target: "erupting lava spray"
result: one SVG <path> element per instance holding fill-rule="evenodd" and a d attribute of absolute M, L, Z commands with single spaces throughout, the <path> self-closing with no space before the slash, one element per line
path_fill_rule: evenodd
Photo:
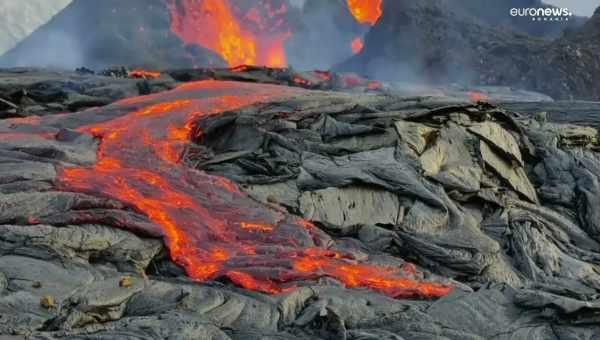
<path fill-rule="evenodd" d="M 356 20 L 358 22 L 362 24 L 370 24 L 372 27 L 377 22 L 383 13 L 382 8 L 382 0 L 347 0 L 348 9 Z"/>
<path fill-rule="evenodd" d="M 275 67 L 282 67 L 287 65 L 285 54 L 284 42 L 290 35 L 290 31 L 286 28 L 284 19 L 287 9 L 283 1 L 275 1 L 261 0 L 245 11 L 235 6 L 233 0 L 168 0 L 171 16 L 171 31 L 181 38 L 186 44 L 196 44 L 211 50 L 218 54 L 232 67 L 245 64 Z"/>
<path fill-rule="evenodd" d="M 377 22 L 383 13 L 382 8 L 382 0 L 347 0 L 348 9 L 357 22 L 363 24 L 368 24 L 372 26 Z M 364 45 L 362 37 L 356 36 L 351 42 L 351 49 L 354 54 L 359 53 L 363 49 Z"/>
<path fill-rule="evenodd" d="M 307 221 L 269 208 L 247 197 L 232 181 L 187 167 L 180 162 L 180 156 L 193 134 L 203 133 L 194 129 L 194 121 L 206 116 L 248 105 L 264 99 L 282 97 L 302 90 L 268 85 L 212 81 L 185 84 L 173 91 L 117 102 L 109 108 L 130 113 L 105 122 L 81 127 L 80 131 L 89 132 L 101 139 L 97 154 L 97 163 L 91 167 L 64 168 L 60 171 L 59 184 L 62 189 L 104 195 L 126 202 L 148 216 L 161 230 L 173 260 L 184 268 L 189 276 L 200 281 L 225 277 L 244 288 L 273 293 L 294 289 L 298 281 L 312 280 L 325 276 L 336 278 L 349 287 L 369 287 L 394 297 L 437 297 L 447 294 L 452 286 L 417 281 L 413 265 L 398 268 L 377 266 L 355 260 L 351 256 L 327 249 L 332 243 L 328 236 Z"/>

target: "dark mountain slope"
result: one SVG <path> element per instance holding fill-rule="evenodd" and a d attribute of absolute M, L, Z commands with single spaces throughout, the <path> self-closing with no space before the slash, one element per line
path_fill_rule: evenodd
<path fill-rule="evenodd" d="M 552 41 L 489 24 L 471 16 L 463 9 L 455 10 L 455 0 L 426 0 L 417 2 L 386 1 L 383 16 L 367 36 L 365 46 L 362 52 L 337 66 L 337 70 L 353 71 L 369 76 L 390 80 L 424 81 L 437 84 L 454 82 L 470 84 L 493 85 L 507 85 L 542 92 L 561 99 L 600 99 L 600 64 L 598 31 L 599 11 L 583 27 L 565 32 L 560 38 Z M 539 25 L 554 25 L 548 22 Z"/>

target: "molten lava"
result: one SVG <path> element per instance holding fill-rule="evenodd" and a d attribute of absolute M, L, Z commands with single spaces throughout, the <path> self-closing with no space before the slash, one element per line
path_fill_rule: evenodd
<path fill-rule="evenodd" d="M 108 108 L 112 112 L 122 112 L 126 114 L 111 120 L 78 128 L 100 138 L 96 165 L 89 167 L 61 168 L 58 181 L 61 189 L 108 196 L 130 204 L 160 227 L 173 260 L 184 268 L 189 276 L 198 281 L 225 278 L 242 287 L 269 293 L 275 293 L 294 289 L 297 282 L 314 280 L 323 277 L 332 277 L 351 287 L 368 287 L 393 297 L 440 297 L 451 291 L 453 286 L 420 282 L 413 265 L 407 265 L 401 268 L 372 265 L 366 262 L 354 260 L 352 256 L 327 249 L 331 244 L 331 239 L 309 222 L 262 205 L 241 192 L 233 182 L 188 167 L 180 163 L 179 159 L 192 134 L 202 133 L 195 130 L 193 122 L 206 116 L 252 104 L 263 100 L 301 94 L 303 90 L 267 85 L 211 81 L 184 84 L 173 91 L 117 102 Z M 94 111 L 77 113 L 83 115 L 97 115 Z"/>
<path fill-rule="evenodd" d="M 363 48 L 363 42 L 361 37 L 356 37 L 352 40 L 351 44 L 351 48 L 353 53 L 356 54 L 360 52 Z"/>
<path fill-rule="evenodd" d="M 384 85 L 380 82 L 375 80 L 370 80 L 372 81 L 368 81 L 367 86 L 368 89 L 371 90 L 377 90 L 382 88 L 383 86 Z"/>
<path fill-rule="evenodd" d="M 347 5 L 350 12 L 356 20 L 358 22 L 362 24 L 367 24 L 374 25 L 379 19 L 383 13 L 382 8 L 382 0 L 347 0 Z"/>
<path fill-rule="evenodd" d="M 475 102 L 475 103 L 488 100 L 488 97 L 484 94 L 480 92 L 476 91 L 470 91 L 468 94 L 470 101 Z"/>
<path fill-rule="evenodd" d="M 284 16 L 287 10 L 284 2 L 279 2 L 279 7 L 274 7 L 270 1 L 263 0 L 256 3 L 244 13 L 241 9 L 233 5 L 235 0 L 168 0 L 171 14 L 171 31 L 181 38 L 186 44 L 197 44 L 213 51 L 221 56 L 232 67 L 244 64 L 277 67 L 287 66 L 284 45 L 285 40 L 290 36 L 290 32 L 285 26 Z"/>
<path fill-rule="evenodd" d="M 161 72 L 159 71 L 148 70 L 140 69 L 136 69 L 128 71 L 128 76 L 134 78 L 158 78 L 161 76 Z"/>

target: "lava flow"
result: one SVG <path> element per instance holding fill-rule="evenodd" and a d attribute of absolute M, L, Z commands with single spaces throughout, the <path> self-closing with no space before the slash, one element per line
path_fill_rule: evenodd
<path fill-rule="evenodd" d="M 274 67 L 282 67 L 287 65 L 284 47 L 284 42 L 290 36 L 290 32 L 285 26 L 284 16 L 287 10 L 284 1 L 272 1 L 263 0 L 244 10 L 235 5 L 235 0 L 168 0 L 171 16 L 171 31 L 181 38 L 186 44 L 197 44 L 213 51 L 218 54 L 232 67 L 245 64 L 258 65 Z"/>
<path fill-rule="evenodd" d="M 149 78 L 153 79 L 154 78 L 158 78 L 161 76 L 161 72 L 159 71 L 140 69 L 136 69 L 128 71 L 128 76 L 134 78 Z"/>
<path fill-rule="evenodd" d="M 173 260 L 184 268 L 189 276 L 198 281 L 226 278 L 239 286 L 268 293 L 275 293 L 294 289 L 299 282 L 311 281 L 323 277 L 332 277 L 342 282 L 348 287 L 368 287 L 393 297 L 440 297 L 451 291 L 453 286 L 419 281 L 413 266 L 407 265 L 401 268 L 371 265 L 354 259 L 349 255 L 326 249 L 333 243 L 329 237 L 309 222 L 269 208 L 247 197 L 232 181 L 187 167 L 180 162 L 180 156 L 193 133 L 202 133 L 195 130 L 193 122 L 206 116 L 252 104 L 262 100 L 278 98 L 293 94 L 302 94 L 301 90 L 269 85 L 211 81 L 184 84 L 173 91 L 120 101 L 103 110 L 119 111 L 125 114 L 105 122 L 80 127 L 79 130 L 91 133 L 101 140 L 97 154 L 97 163 L 91 167 L 73 167 L 61 169 L 58 181 L 61 189 L 108 196 L 126 202 L 145 214 L 160 228 Z M 94 115 L 95 111 L 86 111 L 79 115 Z"/>

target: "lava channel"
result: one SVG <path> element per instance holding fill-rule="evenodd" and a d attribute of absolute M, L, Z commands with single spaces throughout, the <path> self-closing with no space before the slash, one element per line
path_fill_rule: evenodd
<path fill-rule="evenodd" d="M 238 108 L 269 99 L 286 96 L 301 90 L 277 86 L 216 81 L 203 81 L 183 85 L 172 91 L 148 96 L 123 100 L 101 110 L 121 110 L 124 115 L 105 122 L 83 126 L 78 129 L 90 133 L 101 139 L 97 155 L 97 163 L 91 167 L 71 167 L 60 169 L 58 181 L 60 189 L 108 196 L 126 202 L 145 214 L 156 224 L 160 226 L 172 259 L 183 268 L 190 277 L 198 281 L 227 278 L 235 284 L 245 288 L 270 293 L 276 293 L 294 289 L 299 282 L 331 277 L 343 282 L 347 287 L 367 287 L 393 297 L 409 298 L 413 297 L 428 298 L 444 296 L 452 290 L 453 286 L 419 281 L 411 264 L 401 268 L 378 266 L 355 260 L 351 256 L 326 249 L 331 245 L 331 239 L 309 222 L 274 210 L 252 200 L 239 190 L 236 184 L 226 179 L 187 167 L 180 162 L 180 156 L 191 137 L 192 122 L 204 116 Z M 83 115 L 98 114 L 93 111 L 77 113 Z"/>

